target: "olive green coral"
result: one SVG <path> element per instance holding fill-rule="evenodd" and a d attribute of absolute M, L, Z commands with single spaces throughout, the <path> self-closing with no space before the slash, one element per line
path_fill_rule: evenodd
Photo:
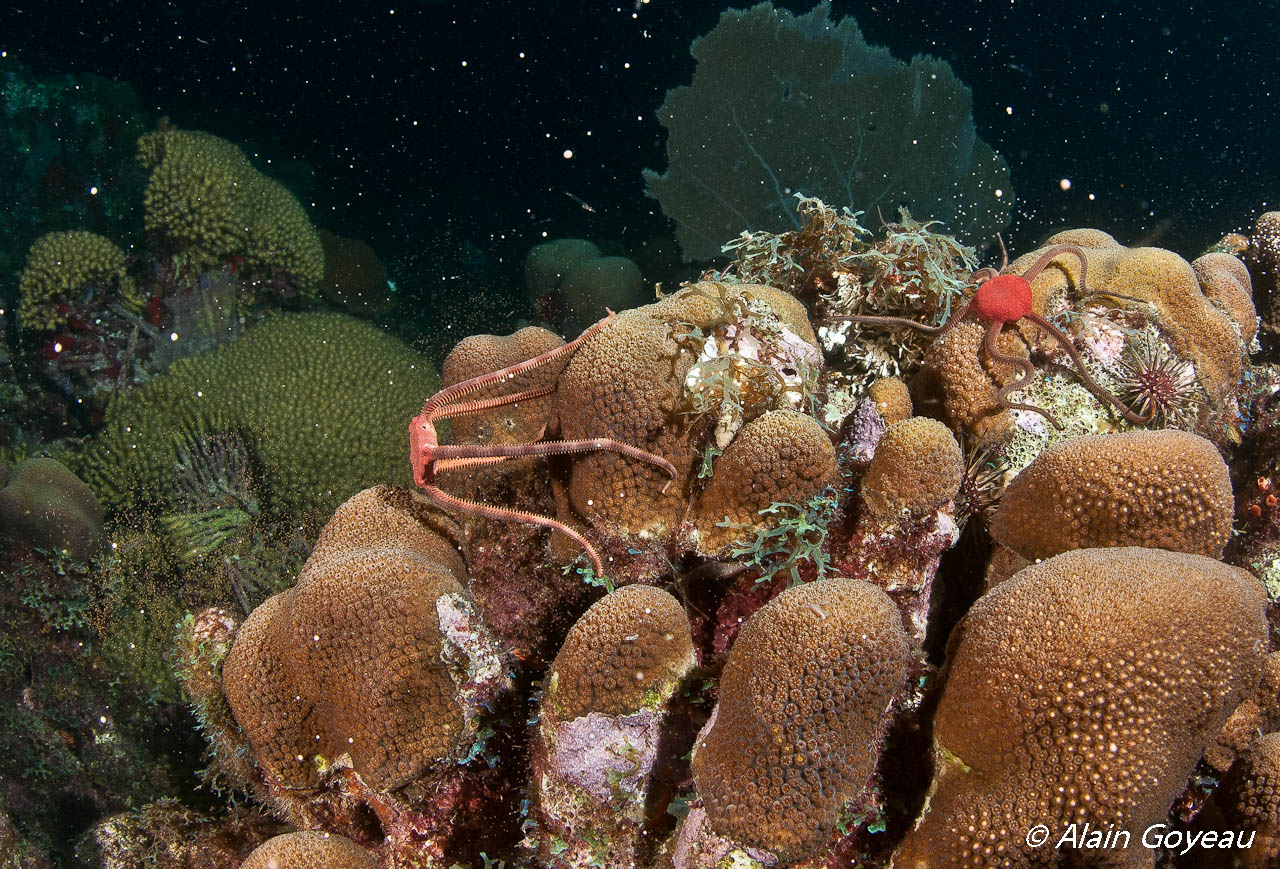
<path fill-rule="evenodd" d="M 59 304 L 79 295 L 86 289 L 97 286 L 117 288 L 128 302 L 140 307 L 135 284 L 125 271 L 125 253 L 108 239 L 90 231 L 51 232 L 38 238 L 28 252 L 26 264 L 19 279 L 19 320 L 24 329 L 55 330 L 66 324 L 66 317 L 59 309 Z"/>
<path fill-rule="evenodd" d="M 322 521 L 342 500 L 365 486 L 380 482 L 410 482 L 403 426 L 422 402 L 438 388 L 438 379 L 424 359 L 381 330 L 345 315 L 309 313 L 275 315 L 248 330 L 241 338 L 206 355 L 177 361 L 162 375 L 118 398 L 108 409 L 103 430 L 94 444 L 78 458 L 76 469 L 106 503 L 118 507 L 145 503 L 170 487 L 181 446 L 192 433 L 231 428 L 248 434 L 264 467 L 263 481 L 276 509 Z"/>
<path fill-rule="evenodd" d="M 145 199 L 145 229 L 183 253 L 201 268 L 219 265 L 229 257 L 243 257 L 247 268 L 263 276 L 284 277 L 305 294 L 314 294 L 324 273 L 324 246 L 300 203 L 284 186 L 258 172 L 238 147 L 209 133 L 164 128 L 138 139 L 138 160 L 150 173 Z"/>

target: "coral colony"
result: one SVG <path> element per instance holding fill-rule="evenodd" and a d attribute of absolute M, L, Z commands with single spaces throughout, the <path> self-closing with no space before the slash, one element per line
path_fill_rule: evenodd
<path fill-rule="evenodd" d="M 53 232 L 32 242 L 19 283 L 18 328 L 35 364 L 21 379 L 4 363 L 0 522 L 5 534 L 0 649 L 0 863 L 44 867 L 54 853 L 99 866 L 308 867 L 840 867 L 1208 865 L 1207 851 L 1256 867 L 1280 861 L 1280 436 L 1279 216 L 1189 262 L 1168 249 L 1126 246 L 1098 228 L 1062 230 L 998 268 L 982 266 L 961 238 L 993 242 L 1011 207 L 1007 166 L 972 134 L 968 93 L 940 60 L 899 63 L 821 7 L 799 18 L 764 5 L 730 13 L 693 47 L 699 71 L 663 105 L 673 159 L 648 181 L 691 259 L 725 255 L 718 267 L 647 302 L 634 299 L 633 270 L 584 240 L 546 241 L 525 263 L 532 303 L 562 323 L 593 319 L 569 341 L 541 326 L 459 340 L 440 366 L 357 316 L 390 309 L 395 288 L 367 245 L 317 234 L 298 201 L 225 140 L 168 124 L 136 138 L 147 234 L 128 249 L 88 231 Z M 892 160 L 898 124 L 921 140 L 920 161 L 960 140 L 971 146 L 939 189 L 917 190 L 926 174 Z M 806 195 L 786 195 L 792 160 L 824 167 Z M 43 372 L 37 406 L 79 434 L 58 440 L 40 426 L 31 371 Z M 829 138 L 775 141 L 817 111 Z M 75 803 L 76 835 L 68 838 L 55 795 Z M 756 82 L 736 101 L 716 90 L 745 76 Z M 869 220 L 880 199 L 913 207 Z M 559 306 L 572 287 L 592 308 Z"/>

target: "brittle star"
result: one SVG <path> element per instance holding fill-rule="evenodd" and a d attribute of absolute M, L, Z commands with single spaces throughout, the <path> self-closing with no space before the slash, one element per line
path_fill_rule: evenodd
<path fill-rule="evenodd" d="M 1009 394 L 1027 386 L 1034 377 L 1035 367 L 1030 359 L 1000 352 L 997 341 L 1005 325 L 1027 319 L 1053 337 L 1072 359 L 1078 375 L 1094 396 L 1112 405 L 1127 421 L 1144 426 L 1154 418 L 1155 408 L 1145 415 L 1138 414 L 1094 379 L 1087 369 L 1069 337 L 1055 325 L 1033 310 L 1030 283 L 1057 257 L 1065 254 L 1075 256 L 1081 265 L 1077 285 L 1082 295 L 1106 295 L 1138 302 L 1143 300 L 1104 291 L 1089 291 L 1086 283 L 1087 261 L 1083 250 L 1075 244 L 1059 244 L 1047 249 L 1024 274 L 1004 274 L 992 267 L 981 268 L 970 275 L 970 281 L 978 284 L 975 294 L 940 326 L 931 326 L 904 318 L 889 316 L 851 315 L 832 317 L 831 321 L 848 321 L 909 327 L 936 337 L 943 336 L 958 324 L 970 310 L 988 324 L 983 343 L 986 353 L 994 362 L 1011 366 L 1022 373 L 1018 380 L 999 388 L 996 399 L 1002 408 L 1038 413 L 1059 430 L 1064 427 L 1053 415 L 1040 407 L 1008 401 Z M 1009 263 L 1001 238 L 1002 270 Z"/>
<path fill-rule="evenodd" d="M 579 533 L 561 521 L 548 516 L 485 504 L 448 494 L 434 484 L 439 473 L 460 468 L 500 463 L 516 457 L 536 455 L 560 455 L 601 450 L 614 452 L 655 465 L 675 480 L 676 468 L 661 456 L 610 438 L 539 441 L 530 443 L 501 445 L 467 444 L 439 444 L 435 425 L 438 420 L 483 412 L 502 406 L 546 397 L 556 390 L 555 384 L 486 399 L 458 403 L 463 398 L 487 387 L 507 381 L 531 369 L 542 366 L 573 352 L 614 317 L 615 313 L 607 309 L 607 316 L 571 342 L 514 365 L 457 383 L 443 389 L 427 400 L 410 425 L 410 455 L 415 481 L 428 499 L 443 508 L 472 513 L 491 519 L 534 524 L 561 532 L 579 544 L 588 556 L 598 577 L 604 574 L 602 561 L 593 546 Z M 662 491 L 670 485 L 669 479 Z"/>

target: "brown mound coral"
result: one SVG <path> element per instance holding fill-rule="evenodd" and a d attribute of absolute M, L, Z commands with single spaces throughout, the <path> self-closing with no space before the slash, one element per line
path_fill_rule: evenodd
<path fill-rule="evenodd" d="M 886 423 L 891 424 L 905 420 L 912 416 L 912 402 L 908 388 L 902 379 L 895 377 L 877 379 L 868 388 L 867 395 L 875 404 L 877 410 Z"/>
<path fill-rule="evenodd" d="M 1252 296 L 1252 280 L 1247 266 L 1240 258 L 1225 252 L 1215 251 L 1207 253 L 1192 261 L 1191 265 L 1207 299 L 1221 307 L 1240 328 L 1242 345 L 1247 349 L 1257 333 L 1258 320 Z"/>
<path fill-rule="evenodd" d="M 717 442 L 722 450 L 743 424 L 770 410 L 797 406 L 803 397 L 806 366 L 816 367 L 822 362 L 804 308 L 794 297 L 768 287 L 705 282 L 688 286 L 654 304 L 622 312 L 608 322 L 576 352 L 560 377 L 554 409 L 564 439 L 610 438 L 660 455 L 674 465 L 678 475 L 670 485 L 662 469 L 602 451 L 575 457 L 568 495 L 572 509 L 600 533 L 664 538 L 678 524 L 688 498 L 688 488 L 699 467 L 701 443 L 707 438 L 692 422 L 706 416 L 715 421 Z"/>
<path fill-rule="evenodd" d="M 647 863 L 645 855 L 656 837 L 653 827 L 665 824 L 665 813 L 654 806 L 666 806 L 672 795 L 655 773 L 673 759 L 666 725 L 668 701 L 696 662 L 688 620 L 679 602 L 666 591 L 648 586 L 632 585 L 615 590 L 592 606 L 571 629 L 549 673 L 534 750 L 530 842 L 535 844 L 543 864 L 556 867 L 593 865 L 622 869 Z"/>
<path fill-rule="evenodd" d="M 378 862 L 370 852 L 345 837 L 319 832 L 295 832 L 274 837 L 256 848 L 243 862 L 240 869 L 376 869 Z"/>
<path fill-rule="evenodd" d="M 769 412 L 745 425 L 715 464 L 712 479 L 699 498 L 695 511 L 700 550 L 713 553 L 742 540 L 743 527 L 754 528 L 761 522 L 760 511 L 777 502 L 803 505 L 833 482 L 837 474 L 835 451 L 826 433 L 814 418 L 795 411 L 780 410 Z"/>
<path fill-rule="evenodd" d="M 1249 753 L 1260 734 L 1275 731 L 1280 725 L 1280 652 L 1273 652 L 1266 657 L 1261 681 L 1256 691 L 1236 708 L 1210 747 L 1205 751 L 1205 760 L 1218 771 L 1225 772 L 1238 757 Z"/>
<path fill-rule="evenodd" d="M 1007 487 L 990 529 L 995 540 L 1027 560 L 1046 558 L 1068 550 L 1095 547 L 1142 546 L 1214 556 L 1220 555 L 1230 533 L 1233 503 L 1228 469 L 1220 454 L 1207 440 L 1190 433 L 1170 430 L 1132 432 L 1076 438 L 1050 448 L 1025 469 Z"/>
<path fill-rule="evenodd" d="M 952 428 L 967 432 L 981 442 L 1005 440 L 1014 424 L 1009 413 L 999 402 L 997 387 L 1013 381 L 1015 373 L 1011 367 L 993 363 L 982 350 L 987 326 L 979 322 L 962 322 L 932 343 L 926 352 L 918 386 L 923 399 L 939 401 L 943 417 Z M 998 339 L 1001 352 L 1015 354 L 1011 330 L 1004 330 Z"/>
<path fill-rule="evenodd" d="M 926 809 L 894 858 L 895 867 L 1039 865 L 1070 858 L 1051 846 L 1073 824 L 1134 832 L 1130 847 L 1090 853 L 1104 865 L 1150 862 L 1138 839 L 1140 832 L 1164 816 L 1206 747 L 1238 702 L 1253 690 L 1262 671 L 1268 632 L 1261 589 L 1249 574 L 1203 556 L 1135 548 L 1072 551 L 1027 568 L 980 599 L 953 633 L 949 646 L 947 682 L 934 719 L 936 778 Z M 1027 830 L 1044 823 L 1054 838 L 1041 851 L 1026 845 Z"/>
<path fill-rule="evenodd" d="M 614 716 L 638 711 L 650 699 L 665 699 L 679 679 L 694 663 L 694 652 L 687 616 L 677 600 L 668 592 L 649 586 L 633 585 L 618 589 L 594 604 L 572 627 L 549 670 L 545 700 L 557 721 L 570 721 L 593 712 Z"/>
<path fill-rule="evenodd" d="M 1220 281 L 1219 267 L 1211 259 L 1201 270 L 1207 276 L 1216 275 L 1209 286 L 1202 285 L 1193 266 L 1175 253 L 1157 248 L 1127 248 L 1106 233 L 1088 230 L 1068 230 L 1049 237 L 1042 248 L 1022 256 L 1009 267 L 1017 273 L 1028 266 L 1048 248 L 1058 244 L 1075 244 L 1083 250 L 1088 263 L 1087 288 L 1112 295 L 1126 305 L 1133 305 L 1129 298 L 1152 304 L 1161 333 L 1177 356 L 1193 360 L 1199 380 L 1215 406 L 1236 390 L 1243 370 L 1244 331 L 1251 330 L 1255 314 L 1245 288 L 1226 289 Z M 1063 256 L 1032 282 L 1035 309 L 1043 313 L 1054 295 L 1082 285 L 1079 264 L 1074 257 Z M 1034 333 L 1029 326 L 1024 328 L 1023 335 L 1034 342 Z M 1215 295 L 1222 306 L 1214 305 Z"/>
<path fill-rule="evenodd" d="M 906 518 L 917 518 L 935 510 L 955 497 L 965 473 L 965 462 L 958 443 L 949 429 L 938 421 L 922 417 L 914 417 L 889 426 L 876 448 L 868 470 L 862 481 L 861 497 L 873 514 L 883 522 L 893 522 Z"/>
<path fill-rule="evenodd" d="M 552 350 L 564 344 L 563 340 L 548 330 L 538 327 L 526 327 L 508 336 L 474 335 L 461 340 L 443 361 L 441 372 L 442 388 L 499 370 Z M 529 443 L 539 439 L 550 422 L 551 397 L 543 397 L 500 406 L 484 412 L 456 417 L 451 420 L 453 442 L 489 444 Z M 484 393 L 485 398 L 507 395 L 554 385 L 567 360 L 555 360 L 547 364 L 533 368 Z"/>
<path fill-rule="evenodd" d="M 693 757 L 694 778 L 712 830 L 751 847 L 765 848 L 783 857 L 802 857 L 820 847 L 833 830 L 840 809 L 860 791 L 877 761 L 880 721 L 906 670 L 907 643 L 896 608 L 885 594 L 867 583 L 835 578 L 791 588 L 760 609 L 742 628 L 724 671 L 717 710 Z"/>
<path fill-rule="evenodd" d="M 51 458 L 30 458 L 8 471 L 0 463 L 0 508 L 0 536 L 14 537 L 33 547 L 66 549 L 74 559 L 86 560 L 101 549 L 103 510 L 88 486 L 61 463 Z"/>
<path fill-rule="evenodd" d="M 355 495 L 341 506 L 323 532 L 295 587 L 259 605 L 240 628 L 223 669 L 224 688 L 233 712 L 264 772 L 287 788 L 310 788 L 318 786 L 317 758 L 331 761 L 349 754 L 353 769 L 375 788 L 392 789 L 409 782 L 471 743 L 465 699 L 460 692 L 462 678 L 451 670 L 446 623 L 452 613 L 468 608 L 460 582 L 465 570 L 438 515 L 403 490 L 380 486 Z"/>
<path fill-rule="evenodd" d="M 1280 860 L 1280 733 L 1272 732 L 1259 737 L 1248 757 L 1244 769 L 1229 782 L 1229 790 L 1235 798 L 1234 814 L 1238 817 L 1244 829 L 1256 832 L 1257 840 L 1241 855 L 1241 865 L 1249 869 L 1272 867 Z"/>
<path fill-rule="evenodd" d="M 1047 422 L 1028 420 L 1005 410 L 996 389 L 1009 386 L 1017 372 L 1009 366 L 994 363 L 980 346 L 979 329 L 966 323 L 939 338 L 927 353 L 921 377 L 912 386 L 922 400 L 938 401 L 945 421 L 981 441 L 1018 439 L 1014 466 L 1022 466 L 1051 439 L 1109 431 L 1126 422 L 1136 425 L 1162 424 L 1168 418 L 1186 418 L 1184 427 L 1207 424 L 1212 415 L 1230 410 L 1240 388 L 1246 350 L 1254 331 L 1249 275 L 1227 254 L 1210 254 L 1192 265 L 1174 253 L 1156 248 L 1125 248 L 1107 234 L 1094 230 L 1071 230 L 1053 235 L 1044 246 L 1021 257 L 1004 270 L 1006 274 L 1031 274 L 1031 312 L 1066 333 L 1057 337 L 1025 317 L 1000 336 L 1001 353 L 1031 360 L 1039 373 L 1012 396 L 1024 408 L 1038 408 L 1051 415 L 1059 436 L 1045 430 Z M 1150 391 L 1155 413 L 1137 413 L 1112 399 L 1128 391 L 1135 376 L 1139 379 L 1139 396 Z M 1148 365 L 1139 365 L 1136 374 L 1127 370 L 1126 356 L 1168 358 L 1172 370 L 1150 375 Z M 1056 359 L 1069 362 L 1060 375 L 1042 363 Z M 1089 375 L 1082 378 L 1077 353 Z M 1142 383 L 1149 375 L 1157 378 L 1153 384 Z"/>

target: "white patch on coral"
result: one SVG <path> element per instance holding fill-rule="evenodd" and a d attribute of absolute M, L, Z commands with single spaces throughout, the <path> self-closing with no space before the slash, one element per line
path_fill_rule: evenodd
<path fill-rule="evenodd" d="M 481 622 L 472 603 L 460 594 L 444 594 L 435 601 L 443 648 L 440 655 L 448 668 L 469 721 L 483 709 L 487 708 L 497 694 L 510 687 L 499 646 Z"/>
<path fill-rule="evenodd" d="M 643 802 L 648 790 L 648 779 L 657 760 L 657 751 L 664 716 L 656 710 L 642 709 L 630 715 L 610 716 L 595 712 L 557 725 L 551 755 L 551 765 L 555 774 L 588 794 L 600 805 L 615 805 L 623 797 L 630 808 L 643 812 Z"/>

